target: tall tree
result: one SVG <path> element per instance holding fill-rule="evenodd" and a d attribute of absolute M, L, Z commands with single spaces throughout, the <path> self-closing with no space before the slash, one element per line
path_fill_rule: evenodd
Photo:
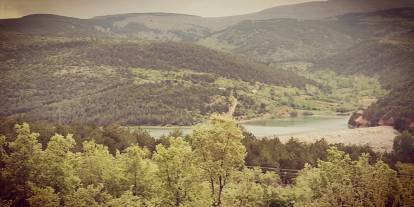
<path fill-rule="evenodd" d="M 73 139 L 71 135 L 64 137 L 60 135 L 56 134 L 55 136 L 51 137 L 49 142 L 47 144 L 47 148 L 43 152 L 42 161 L 40 165 L 39 179 L 37 182 L 38 186 L 46 187 L 48 186 L 53 188 L 57 192 L 61 195 L 67 194 L 73 192 L 80 184 L 80 179 L 76 171 L 77 159 L 76 161 L 75 154 L 71 152 L 71 150 L 75 144 L 75 140 Z"/>
<path fill-rule="evenodd" d="M 188 143 L 181 138 L 175 138 L 169 137 L 169 147 L 167 148 L 161 144 L 156 146 L 156 152 L 154 155 L 154 159 L 158 166 L 158 176 L 162 183 L 162 188 L 165 195 L 165 205 L 179 207 L 187 204 L 194 200 L 198 200 L 197 196 L 200 195 L 201 183 L 201 172 L 194 158 L 194 153 Z"/>
<path fill-rule="evenodd" d="M 5 170 L 2 174 L 2 180 L 6 180 L 7 182 L 1 194 L 6 193 L 9 195 L 2 195 L 2 197 L 11 198 L 15 199 L 13 205 L 26 205 L 26 198 L 30 197 L 31 191 L 30 187 L 28 184 L 37 180 L 38 172 L 42 153 L 41 146 L 38 142 L 39 133 L 31 133 L 29 125 L 26 123 L 15 126 L 17 135 L 15 140 L 9 144 L 9 146 L 11 153 L 5 157 Z"/>
<path fill-rule="evenodd" d="M 393 145 L 393 149 L 395 154 L 400 161 L 405 162 L 410 162 L 414 163 L 414 136 L 410 133 L 408 131 L 404 131 L 401 135 L 395 137 Z"/>
<path fill-rule="evenodd" d="M 152 196 L 158 185 L 155 178 L 156 166 L 148 159 L 149 155 L 148 151 L 136 145 L 128 147 L 123 153 L 117 155 L 117 160 L 119 163 L 125 178 L 125 184 L 131 189 L 133 196 L 140 196 L 147 197 Z"/>
<path fill-rule="evenodd" d="M 102 145 L 97 144 L 93 141 L 87 141 L 83 143 L 83 152 L 79 156 L 79 164 L 77 167 L 77 171 L 81 179 L 84 186 L 103 184 L 105 186 L 105 190 L 111 194 L 119 194 L 122 189 L 120 184 L 123 178 L 123 174 L 120 167 L 117 163 L 114 156 L 110 154 L 107 147 Z"/>
<path fill-rule="evenodd" d="M 199 159 L 200 165 L 210 186 L 212 201 L 212 206 L 217 207 L 222 206 L 222 201 L 223 191 L 230 181 L 231 176 L 238 170 L 242 169 L 244 165 L 244 159 L 246 155 L 246 150 L 241 141 L 243 138 L 242 132 L 233 120 L 224 116 L 213 115 L 206 123 L 200 124 L 194 127 L 193 134 L 191 141 L 196 154 Z"/>

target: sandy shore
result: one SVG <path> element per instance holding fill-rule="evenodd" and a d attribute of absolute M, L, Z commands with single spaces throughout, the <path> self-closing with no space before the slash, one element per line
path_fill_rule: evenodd
<path fill-rule="evenodd" d="M 335 143 L 354 144 L 363 145 L 367 144 L 372 147 L 376 151 L 383 152 L 387 151 L 388 152 L 392 151 L 393 141 L 394 137 L 399 134 L 396 130 L 391 127 L 387 126 L 381 126 L 377 127 L 349 129 L 336 130 L 332 131 L 316 132 L 300 134 L 297 134 L 289 136 L 281 136 L 279 137 L 282 142 L 286 142 L 292 137 L 296 138 L 302 141 L 310 143 L 323 138 L 329 143 Z"/>

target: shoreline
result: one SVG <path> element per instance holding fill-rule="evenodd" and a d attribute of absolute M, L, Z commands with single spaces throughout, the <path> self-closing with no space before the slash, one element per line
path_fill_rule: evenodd
<path fill-rule="evenodd" d="M 397 130 L 390 126 L 376 126 L 378 127 L 355 128 L 350 129 L 330 130 L 318 132 L 300 133 L 293 135 L 279 136 L 280 142 L 286 143 L 289 139 L 294 138 L 307 143 L 312 143 L 318 140 L 324 139 L 330 144 L 335 144 L 340 143 L 345 144 L 368 145 L 375 151 L 380 152 L 391 152 L 393 147 L 393 142 L 394 138 L 400 134 Z"/>
<path fill-rule="evenodd" d="M 331 113 L 325 113 L 321 112 L 323 113 L 319 113 L 312 115 L 299 115 L 294 117 L 288 116 L 290 117 L 273 117 L 268 114 L 262 116 L 237 120 L 236 118 L 235 120 L 237 124 L 243 124 L 251 122 L 258 121 L 274 119 L 279 120 L 296 118 L 311 117 L 323 117 L 330 118 L 350 116 L 351 115 L 339 115 Z M 187 126 L 173 125 L 137 125 L 133 126 L 123 126 L 129 128 L 136 127 L 152 129 L 161 129 L 159 128 L 167 129 L 187 128 L 186 129 L 196 126 L 194 125 L 185 125 Z"/>

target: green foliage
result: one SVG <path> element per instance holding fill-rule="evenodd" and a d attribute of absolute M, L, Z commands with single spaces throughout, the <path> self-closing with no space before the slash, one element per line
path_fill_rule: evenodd
<path fill-rule="evenodd" d="M 116 195 L 120 190 L 121 185 L 120 184 L 123 178 L 122 169 L 116 161 L 113 155 L 110 154 L 107 147 L 102 145 L 97 144 L 92 141 L 87 141 L 83 143 L 83 149 L 82 153 L 78 154 L 78 164 L 77 171 L 81 179 L 84 186 L 87 186 L 99 184 L 103 184 L 108 192 Z"/>
<path fill-rule="evenodd" d="M 33 194 L 29 199 L 28 197 L 28 201 L 31 207 L 58 207 L 60 206 L 59 202 L 59 198 L 57 194 L 55 194 L 54 189 L 50 187 L 43 188 L 33 187 L 32 186 Z"/>
<path fill-rule="evenodd" d="M 399 135 L 394 138 L 393 149 L 393 151 L 395 154 L 398 160 L 402 162 L 409 162 L 414 163 L 414 136 L 407 131 L 406 131 Z"/>
<path fill-rule="evenodd" d="M 368 155 L 363 155 L 356 161 L 352 161 L 350 157 L 343 152 L 339 151 L 335 148 L 330 148 L 328 152 L 328 161 L 319 161 L 317 167 L 313 167 L 307 166 L 296 180 L 296 184 L 294 190 L 297 195 L 297 201 L 294 206 L 388 206 L 398 203 L 399 199 L 400 184 L 397 178 L 395 171 L 389 168 L 386 164 L 381 161 L 374 164 L 369 164 L 369 159 Z"/>
<path fill-rule="evenodd" d="M 14 198 L 14 205 L 21 205 L 27 202 L 25 200 L 30 196 L 30 187 L 27 183 L 31 182 L 35 183 L 39 172 L 39 167 L 41 163 L 41 156 L 42 150 L 37 138 L 40 135 L 36 133 L 31 133 L 29 125 L 26 122 L 21 125 L 15 125 L 17 135 L 15 140 L 8 144 L 10 148 L 11 153 L 6 155 L 3 159 L 5 163 L 4 168 L 4 172 L 2 169 L 2 181 L 5 182 L 2 189 L 2 195 L 6 195 L 6 199 Z"/>
<path fill-rule="evenodd" d="M 63 136 L 56 134 L 49 139 L 46 147 L 42 149 L 38 139 L 39 135 L 31 132 L 28 124 L 16 125 L 16 137 L 9 139 L 0 135 L 1 169 L 1 182 L 0 201 L 3 206 L 104 206 L 110 207 L 121 206 L 245 206 L 340 206 L 344 205 L 357 206 L 389 206 L 393 204 L 401 206 L 411 206 L 414 196 L 412 188 L 412 165 L 400 163 L 394 165 L 399 172 L 399 180 L 395 171 L 382 161 L 376 161 L 363 152 L 373 153 L 366 147 L 336 145 L 346 153 L 332 146 L 325 152 L 329 146 L 323 140 L 312 144 L 305 144 L 293 139 L 285 144 L 268 139 L 258 140 L 247 133 L 243 133 L 232 119 L 221 116 L 213 116 L 206 122 L 197 126 L 192 135 L 187 139 L 170 137 L 165 141 L 166 146 L 159 144 L 152 155 L 147 149 L 134 144 L 121 151 L 111 154 L 108 147 L 91 141 L 83 141 L 83 149 L 75 153 L 75 141 L 71 135 Z M 246 167 L 245 159 L 248 165 L 284 167 L 288 166 L 300 169 L 305 166 L 293 183 L 287 186 L 281 185 L 282 179 L 274 172 L 263 169 Z M 263 147 L 262 153 L 257 153 L 259 147 Z"/>
<path fill-rule="evenodd" d="M 209 182 L 212 200 L 212 206 L 217 207 L 222 206 L 222 198 L 225 188 L 230 181 L 231 177 L 236 171 L 244 166 L 244 159 L 246 154 L 246 150 L 241 141 L 243 138 L 242 132 L 232 120 L 226 117 L 216 116 L 211 116 L 213 117 L 204 124 L 201 124 L 194 127 L 191 143 L 197 156 L 200 161 L 200 166 L 203 171 L 203 175 L 207 180 Z"/>
<path fill-rule="evenodd" d="M 414 54 L 411 49 L 412 43 L 410 39 L 406 39 L 406 36 L 398 36 L 387 37 L 391 42 L 374 41 L 367 41 L 353 47 L 348 50 L 326 59 L 320 62 L 316 68 L 328 68 L 342 74 L 355 74 L 378 75 L 381 83 L 385 88 L 390 89 L 390 92 L 367 108 L 362 115 L 369 121 L 369 126 L 375 126 L 384 124 L 394 126 L 398 131 L 413 130 L 410 126 L 414 119 L 414 84 L 411 78 L 414 74 L 412 69 L 414 65 L 410 60 L 414 58 Z M 399 42 L 397 44 L 391 43 L 393 41 Z"/>
<path fill-rule="evenodd" d="M 279 182 L 279 177 L 273 172 L 263 172 L 259 169 L 244 169 L 239 171 L 232 177 L 232 181 L 229 185 L 224 194 L 225 200 L 224 206 L 237 206 L 241 207 L 256 206 L 269 206 L 278 194 L 279 188 L 278 184 Z"/>
<path fill-rule="evenodd" d="M 163 206 L 191 206 L 191 203 L 195 200 L 201 200 L 199 198 L 202 194 L 202 184 L 201 169 L 199 168 L 195 158 L 195 154 L 192 150 L 190 145 L 180 137 L 176 138 L 170 137 L 169 140 L 170 146 L 167 148 L 162 145 L 157 145 L 155 154 L 154 155 L 154 159 L 158 166 L 158 176 L 162 183 L 162 192 L 164 200 Z"/>
<path fill-rule="evenodd" d="M 65 206 L 70 207 L 99 207 L 101 206 L 111 199 L 110 195 L 104 191 L 104 185 L 100 184 L 95 185 L 89 185 L 85 188 L 81 187 L 75 192 L 66 196 L 65 196 L 64 200 Z"/>
<path fill-rule="evenodd" d="M 93 140 L 98 144 L 102 144 L 108 147 L 111 154 L 115 154 L 116 150 L 120 150 L 121 151 L 133 144 L 137 144 L 142 147 L 146 147 L 151 151 L 155 150 L 156 141 L 148 132 L 141 129 L 137 129 L 131 130 L 125 127 L 120 126 L 116 124 L 111 124 L 106 126 L 100 127 L 94 124 L 86 124 L 74 123 L 66 125 L 61 125 L 45 121 L 33 121 L 28 123 L 34 131 L 40 132 L 38 139 L 44 148 L 46 148 L 47 144 L 52 136 L 56 134 L 73 134 L 72 138 L 75 140 L 74 151 L 82 151 L 82 142 Z M 5 134 L 8 140 L 12 140 L 15 136 L 15 132 L 14 128 L 15 124 L 21 123 L 21 121 L 17 119 L 5 118 L 0 118 L 0 133 Z"/>
<path fill-rule="evenodd" d="M 388 95 L 381 99 L 376 103 L 372 105 L 366 110 L 364 111 L 363 116 L 370 121 L 370 125 L 373 126 L 383 123 L 394 126 L 394 128 L 400 131 L 409 130 L 414 131 L 413 125 L 414 121 L 414 83 L 410 82 L 411 78 L 406 81 L 402 81 L 400 86 L 394 86 Z M 407 75 L 407 77 L 411 77 L 411 75 Z"/>
<path fill-rule="evenodd" d="M 227 28 L 199 41 L 202 44 L 207 46 L 253 57 L 265 62 L 282 62 L 299 60 L 304 61 L 314 61 L 338 51 L 342 50 L 352 44 L 356 41 L 353 37 L 337 29 L 339 22 L 312 21 L 308 21 L 292 19 L 274 19 L 270 18 L 265 20 L 253 20 L 243 21 Z"/>
<path fill-rule="evenodd" d="M 228 91 L 220 90 L 215 81 L 219 76 L 235 81 L 241 80 L 253 85 L 257 82 L 281 86 L 291 86 L 303 88 L 305 83 L 312 84 L 314 83 L 289 71 L 274 70 L 265 65 L 254 61 L 190 44 L 169 42 L 153 42 L 137 43 L 133 41 L 122 41 L 116 38 L 95 41 L 90 39 L 53 38 L 40 43 L 35 41 L 36 36 L 29 36 L 34 42 L 28 45 L 24 40 L 11 42 L 15 47 L 0 46 L 0 50 L 6 54 L 0 61 L 5 67 L 0 78 L 1 104 L 0 116 L 23 117 L 27 120 L 45 120 L 66 124 L 76 122 L 87 123 L 91 122 L 100 125 L 106 125 L 114 122 L 126 125 L 192 125 L 200 122 L 213 113 L 221 113 L 227 111 L 227 103 L 215 102 L 217 96 L 228 97 Z M 54 54 L 59 49 L 59 55 Z"/>
<path fill-rule="evenodd" d="M 327 157 L 327 151 L 329 147 L 334 146 L 350 155 L 352 160 L 357 160 L 361 155 L 365 153 L 369 154 L 372 158 L 370 161 L 378 159 L 381 155 L 375 152 L 368 146 L 367 146 L 336 144 L 328 144 L 324 139 L 316 141 L 313 143 L 305 143 L 293 138 L 292 138 L 285 143 L 282 143 L 277 137 L 269 138 L 256 138 L 252 135 L 244 132 L 245 137 L 243 141 L 247 151 L 247 155 L 245 159 L 246 165 L 251 166 L 274 167 L 278 167 L 284 169 L 302 169 L 307 164 L 316 165 L 318 160 L 322 160 L 326 161 Z"/>
<path fill-rule="evenodd" d="M 43 152 L 41 158 L 41 162 L 39 166 L 40 170 L 38 177 L 37 185 L 47 187 L 47 186 L 51 187 L 57 191 L 64 194 L 73 192 L 80 184 L 80 179 L 76 171 L 76 166 L 77 162 L 75 154 L 71 151 L 75 143 L 74 139 L 69 135 L 65 137 L 56 134 L 56 135 L 52 137 L 48 143 L 47 148 Z"/>
<path fill-rule="evenodd" d="M 143 203 L 141 202 L 141 198 L 137 196 L 134 196 L 132 192 L 130 191 L 126 191 L 126 192 L 122 194 L 119 198 L 114 198 L 107 202 L 106 205 L 106 206 L 111 207 L 139 207 L 143 206 Z"/>
<path fill-rule="evenodd" d="M 414 166 L 413 164 L 403 163 L 397 163 L 397 165 L 396 166 L 399 172 L 399 176 L 400 182 L 402 186 L 401 195 L 401 199 L 400 206 L 406 207 L 413 206 L 414 204 Z"/>
<path fill-rule="evenodd" d="M 117 159 L 123 172 L 125 185 L 129 187 L 131 192 L 135 196 L 152 196 L 155 192 L 158 184 L 154 182 L 155 180 L 156 166 L 148 160 L 149 155 L 148 151 L 141 148 L 138 146 L 134 145 L 129 147 L 122 153 L 117 155 Z"/>

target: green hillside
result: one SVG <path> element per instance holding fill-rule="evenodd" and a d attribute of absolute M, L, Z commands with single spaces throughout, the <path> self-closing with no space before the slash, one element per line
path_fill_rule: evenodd
<path fill-rule="evenodd" d="M 104 124 L 112 122 L 135 125 L 189 125 L 199 122 L 213 112 L 225 112 L 234 97 L 239 101 L 235 113 L 238 120 L 266 116 L 273 117 L 317 113 L 346 113 L 367 107 L 386 93 L 378 84 L 378 77 L 383 87 L 390 90 L 390 96 L 404 104 L 410 101 L 401 89 L 411 83 L 413 59 L 413 9 L 403 8 L 363 14 L 346 14 L 341 16 L 315 20 L 276 19 L 258 20 L 241 20 L 228 25 L 216 23 L 221 18 L 204 18 L 188 15 L 155 13 L 115 15 L 85 19 L 80 19 L 51 15 L 32 15 L 17 19 L 0 20 L 1 104 L 1 115 L 43 119 L 66 123 L 77 121 Z M 403 116 L 410 121 L 411 105 L 405 106 L 383 101 L 367 110 L 366 119 L 377 120 L 386 117 L 388 122 L 392 118 Z M 380 111 L 392 111 L 391 115 L 384 116 Z M 370 125 L 378 125 L 378 121 L 372 121 Z"/>
<path fill-rule="evenodd" d="M 1 99 L 1 115 L 51 120 L 66 123 L 77 121 L 101 124 L 116 122 L 123 124 L 164 125 L 162 124 L 190 125 L 198 122 L 213 112 L 226 112 L 230 96 L 239 81 L 248 85 L 265 84 L 276 86 L 304 88 L 306 84 L 316 84 L 311 81 L 287 71 L 274 71 L 264 65 L 202 47 L 179 43 L 124 42 L 116 39 L 97 40 L 89 39 L 77 40 L 66 38 L 27 36 L 21 39 L 8 36 L 2 36 L 2 53 Z M 240 115 L 253 114 L 261 103 L 255 103 L 250 96 L 240 95 Z M 234 87 L 222 87 L 217 81 L 224 80 L 235 83 Z"/>
<path fill-rule="evenodd" d="M 80 38 L 6 34 L 1 36 L 2 43 L 0 60 L 2 64 L 1 89 L 1 115 L 30 119 L 46 120 L 63 123 L 80 122 L 91 122 L 101 125 L 116 122 L 125 125 L 191 125 L 199 122 L 211 114 L 226 112 L 234 97 L 239 101 L 234 115 L 239 119 L 246 119 L 264 116 L 274 117 L 296 115 L 302 112 L 313 111 L 308 113 L 340 113 L 352 111 L 366 104 L 349 97 L 365 93 L 369 104 L 382 94 L 375 79 L 366 79 L 374 84 L 362 90 L 356 84 L 344 84 L 337 86 L 287 70 L 276 70 L 258 62 L 226 53 L 187 43 L 139 41 L 127 41 L 122 38 Z M 326 79 L 335 80 L 341 79 L 349 83 L 356 77 L 331 75 Z"/>
<path fill-rule="evenodd" d="M 308 78 L 315 71 L 335 71 L 336 73 L 350 76 L 359 75 L 378 77 L 383 87 L 391 91 L 387 96 L 377 104 L 370 107 L 364 114 L 368 126 L 375 126 L 383 124 L 394 125 L 401 120 L 406 124 L 400 129 L 407 129 L 414 120 L 413 114 L 414 110 L 409 93 L 413 75 L 414 57 L 413 49 L 414 13 L 412 8 L 400 8 L 370 13 L 347 14 L 333 18 L 317 20 L 272 19 L 266 20 L 244 21 L 213 34 L 199 41 L 200 44 L 217 49 L 255 58 L 276 68 L 303 72 L 305 70 L 310 70 L 301 74 Z M 310 79 L 317 81 L 323 77 L 313 75 Z M 363 97 L 354 96 L 348 98 L 356 100 L 366 99 Z"/>
<path fill-rule="evenodd" d="M 307 21 L 291 19 L 272 19 L 268 20 L 244 21 L 234 26 L 229 27 L 199 41 L 200 44 L 210 47 L 235 53 L 254 57 L 260 60 L 267 62 L 296 61 L 313 61 L 336 53 L 345 49 L 358 41 L 346 33 L 339 31 L 335 22 L 328 21 Z"/>

